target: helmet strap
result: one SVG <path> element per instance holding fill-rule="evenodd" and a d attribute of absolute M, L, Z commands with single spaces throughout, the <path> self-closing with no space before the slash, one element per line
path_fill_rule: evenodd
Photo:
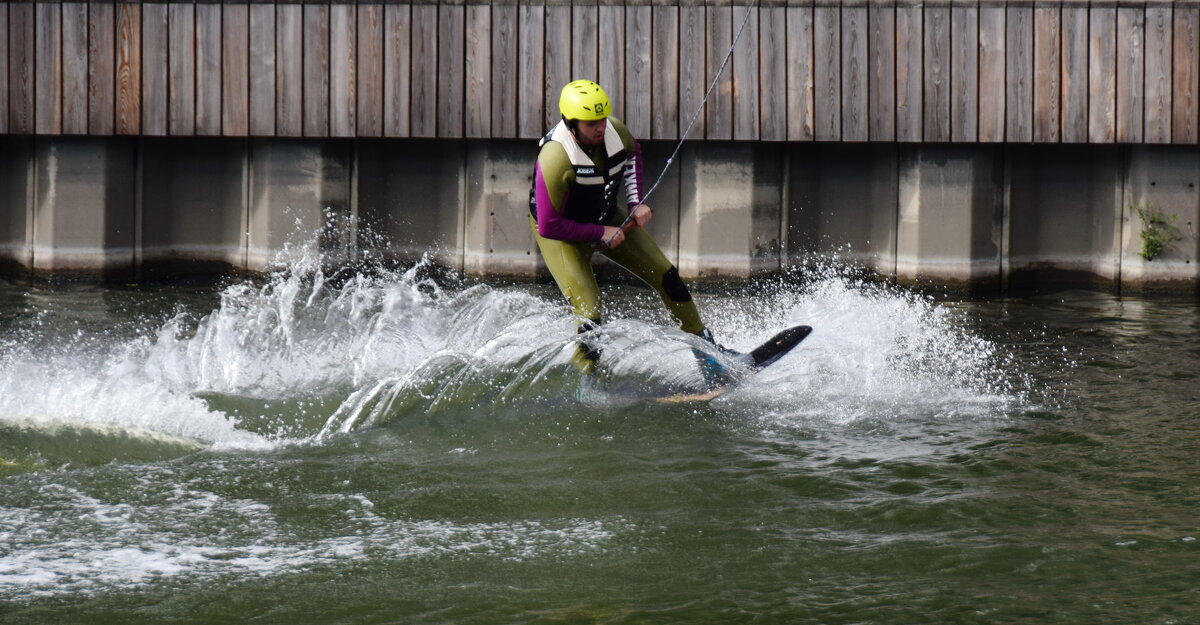
<path fill-rule="evenodd" d="M 578 130 L 578 126 L 579 120 L 575 119 L 568 119 L 563 115 L 563 120 L 566 125 L 568 129 L 575 138 L 578 141 L 582 144 L 581 138 L 580 138 Z"/>

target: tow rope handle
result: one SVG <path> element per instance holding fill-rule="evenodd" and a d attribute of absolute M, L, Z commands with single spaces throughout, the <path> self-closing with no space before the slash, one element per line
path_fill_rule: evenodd
<path fill-rule="evenodd" d="M 621 225 L 619 228 L 619 232 L 626 235 L 634 229 L 638 227 L 636 222 L 632 220 L 632 212 Z M 616 238 L 616 232 L 614 235 L 606 240 L 602 239 L 601 242 L 602 246 L 606 249 L 612 249 L 612 240 Z"/>

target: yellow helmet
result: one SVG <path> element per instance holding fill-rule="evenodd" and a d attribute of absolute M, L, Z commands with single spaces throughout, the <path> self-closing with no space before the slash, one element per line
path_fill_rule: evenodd
<path fill-rule="evenodd" d="M 576 80 L 569 83 L 562 89 L 559 103 L 560 111 L 564 119 L 569 121 L 574 120 L 594 121 L 604 119 L 610 114 L 611 106 L 608 96 L 598 84 L 589 80 Z"/>

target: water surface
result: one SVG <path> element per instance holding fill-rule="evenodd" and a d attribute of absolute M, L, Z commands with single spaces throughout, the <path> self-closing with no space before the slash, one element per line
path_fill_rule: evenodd
<path fill-rule="evenodd" d="M 609 286 L 602 375 L 584 379 L 571 363 L 575 323 L 548 285 L 468 283 L 435 276 L 427 267 L 326 276 L 302 263 L 293 271 L 216 288 L 148 287 L 133 289 L 0 287 L 0 622 L 23 623 L 1196 623 L 1200 617 L 1200 433 L 1200 312 L 1194 300 L 1146 300 L 1086 292 L 988 300 L 925 296 L 831 272 L 697 293 L 702 312 L 724 344 L 746 350 L 785 325 L 805 322 L 817 330 L 796 352 L 715 402 L 664 406 L 645 395 L 696 380 L 692 338 L 673 329 L 649 290 Z"/>

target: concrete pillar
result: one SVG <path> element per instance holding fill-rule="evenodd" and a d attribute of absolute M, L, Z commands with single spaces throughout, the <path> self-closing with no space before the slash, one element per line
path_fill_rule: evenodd
<path fill-rule="evenodd" d="M 999 287 L 1003 204 L 1003 162 L 998 147 L 978 145 L 963 146 L 945 145 L 904 145 L 899 148 L 899 221 L 897 225 L 896 264 L 897 280 L 910 283 L 928 281 L 945 285 L 986 289 Z"/>
<path fill-rule="evenodd" d="M 76 275 L 96 275 L 115 280 L 128 280 L 133 276 L 136 215 L 136 140 L 131 138 L 87 137 L 55 137 L 35 139 L 35 194 L 33 224 L 33 268 L 35 272 L 60 277 Z"/>
<path fill-rule="evenodd" d="M 245 268 L 245 233 L 247 228 L 245 159 L 247 143 L 243 140 L 189 137 L 185 138 L 145 138 L 142 143 L 143 179 L 141 245 L 141 274 L 147 278 L 162 279 L 193 275 L 210 275 Z"/>
<path fill-rule="evenodd" d="M 256 271 L 266 271 L 286 245 L 295 251 L 320 252 L 324 262 L 333 265 L 352 260 L 354 225 L 351 197 L 352 142 L 348 140 L 320 140 L 298 141 L 270 139 L 250 141 L 249 156 L 249 235 L 246 268 Z"/>
<path fill-rule="evenodd" d="M 680 193 L 679 266 L 681 275 L 687 278 L 745 278 L 780 268 L 780 223 L 782 208 L 782 166 L 783 148 L 781 144 L 719 143 L 715 142 L 685 146 Z"/>
<path fill-rule="evenodd" d="M 1113 288 L 1119 278 L 1119 246 L 1121 211 L 1121 161 L 1119 147 L 1099 145 L 1008 145 L 1009 191 L 1008 285 L 1016 289 L 1080 286 L 1084 287 Z"/>
<path fill-rule="evenodd" d="M 357 162 L 357 213 L 360 225 L 360 247 L 362 253 L 407 263 L 416 262 L 428 251 L 436 262 L 459 271 L 463 269 L 462 249 L 465 194 L 465 143 L 457 141 L 412 139 L 389 140 L 359 140 Z"/>
<path fill-rule="evenodd" d="M 1200 246 L 1197 235 L 1197 225 L 1200 221 L 1200 153 L 1192 146 L 1163 146 L 1140 145 L 1129 147 L 1124 216 L 1121 234 L 1121 281 L 1123 290 L 1140 291 L 1173 291 L 1196 292 L 1200 289 Z M 1157 212 L 1177 229 L 1182 239 L 1169 244 L 1159 257 L 1146 261 L 1141 254 L 1144 244 L 1141 234 L 1146 225 L 1136 210 L 1140 208 Z"/>
<path fill-rule="evenodd" d="M 33 138 L 23 136 L 0 136 L 0 275 L 11 277 L 27 277 L 32 265 L 32 249 L 31 244 L 33 195 Z"/>
<path fill-rule="evenodd" d="M 476 275 L 534 276 L 541 265 L 529 221 L 529 194 L 533 179 L 536 143 L 529 141 L 475 141 L 466 143 L 466 197 L 464 239 L 464 272 Z"/>
<path fill-rule="evenodd" d="M 827 144 L 798 143 L 789 145 L 787 244 L 788 264 L 798 264 L 808 255 L 835 256 L 854 262 L 889 277 L 895 275 L 895 238 L 897 214 L 896 207 L 898 191 L 897 166 L 897 147 L 892 144 Z"/>
<path fill-rule="evenodd" d="M 676 141 L 642 141 L 644 164 L 644 182 L 647 192 L 661 174 L 662 180 L 646 203 L 653 209 L 653 217 L 646 229 L 669 260 L 678 267 L 679 261 L 680 221 L 681 216 L 680 199 L 681 172 L 683 168 L 680 155 L 667 168 L 667 160 L 676 146 Z"/>

